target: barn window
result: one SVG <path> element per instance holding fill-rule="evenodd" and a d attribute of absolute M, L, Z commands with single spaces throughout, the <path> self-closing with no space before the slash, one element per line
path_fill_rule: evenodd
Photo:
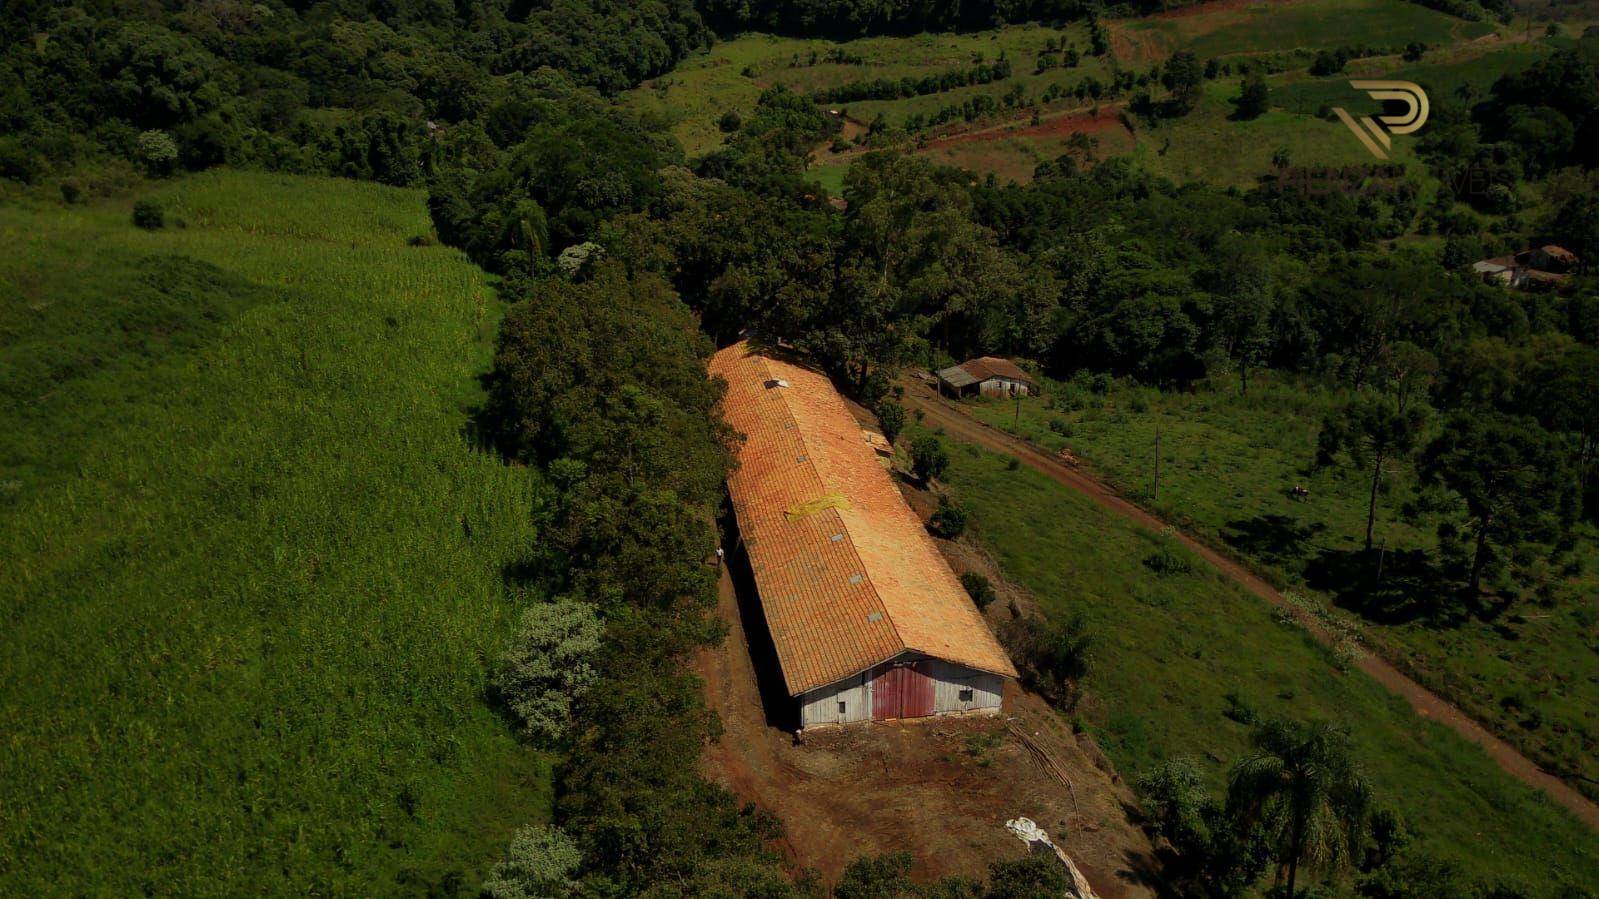
<path fill-rule="evenodd" d="M 846 701 L 838 701 L 838 714 L 842 715 L 846 714 Z"/>
<path fill-rule="evenodd" d="M 960 689 L 958 696 L 960 702 L 969 702 L 973 701 L 974 695 L 974 690 L 971 688 Z"/>

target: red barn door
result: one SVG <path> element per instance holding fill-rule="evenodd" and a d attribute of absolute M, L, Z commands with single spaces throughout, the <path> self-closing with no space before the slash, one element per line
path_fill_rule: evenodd
<path fill-rule="evenodd" d="M 873 719 L 909 718 L 933 715 L 935 683 L 931 675 L 932 665 L 927 660 L 911 663 L 892 664 L 879 668 L 873 683 Z"/>

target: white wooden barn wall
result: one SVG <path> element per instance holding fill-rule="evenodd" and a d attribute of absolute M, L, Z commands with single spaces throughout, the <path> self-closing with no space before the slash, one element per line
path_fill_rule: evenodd
<path fill-rule="evenodd" d="M 923 661 L 934 686 L 933 711 L 934 715 L 1000 710 L 1002 703 L 1003 677 L 928 657 L 907 655 L 896 661 Z M 871 720 L 873 716 L 873 669 L 799 696 L 802 728 L 832 724 L 841 724 Z"/>

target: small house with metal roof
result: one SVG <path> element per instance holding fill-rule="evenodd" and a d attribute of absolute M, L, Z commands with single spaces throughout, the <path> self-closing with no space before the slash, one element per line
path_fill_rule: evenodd
<path fill-rule="evenodd" d="M 969 360 L 959 365 L 939 370 L 937 374 L 940 390 L 956 397 L 973 394 L 988 396 L 1024 396 L 1036 393 L 1037 389 L 1036 381 L 1013 362 L 1004 358 L 986 356 Z"/>
<path fill-rule="evenodd" d="M 1005 680 L 1017 677 L 1015 667 L 874 452 L 828 376 L 801 360 L 742 341 L 715 353 L 709 371 L 725 380 L 724 418 L 742 437 L 728 484 L 734 515 L 787 692 L 798 704 L 800 728 L 864 721 L 917 718 L 936 715 L 999 712 Z"/>

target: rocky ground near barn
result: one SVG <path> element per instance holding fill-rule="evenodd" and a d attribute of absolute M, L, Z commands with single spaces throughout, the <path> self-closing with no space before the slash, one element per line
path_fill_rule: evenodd
<path fill-rule="evenodd" d="M 1104 898 L 1153 896 L 1148 879 L 1154 864 L 1150 840 L 1131 820 L 1133 796 L 1092 743 L 1080 743 L 1065 720 L 1041 699 L 1011 684 L 1006 691 L 1004 716 L 930 719 L 899 724 L 864 724 L 795 736 L 752 587 L 740 573 L 738 559 L 730 559 L 720 583 L 720 612 L 731 628 L 726 642 L 697 656 L 695 668 L 705 680 L 710 706 L 721 716 L 725 733 L 703 756 L 708 775 L 751 803 L 780 817 L 786 830 L 782 848 L 796 868 L 813 868 L 831 885 L 850 861 L 863 855 L 903 850 L 915 856 L 914 876 L 925 881 L 951 875 L 981 877 L 991 861 L 1021 856 L 1025 846 L 1004 828 L 1007 818 L 1031 817 L 1064 847 Z"/>

